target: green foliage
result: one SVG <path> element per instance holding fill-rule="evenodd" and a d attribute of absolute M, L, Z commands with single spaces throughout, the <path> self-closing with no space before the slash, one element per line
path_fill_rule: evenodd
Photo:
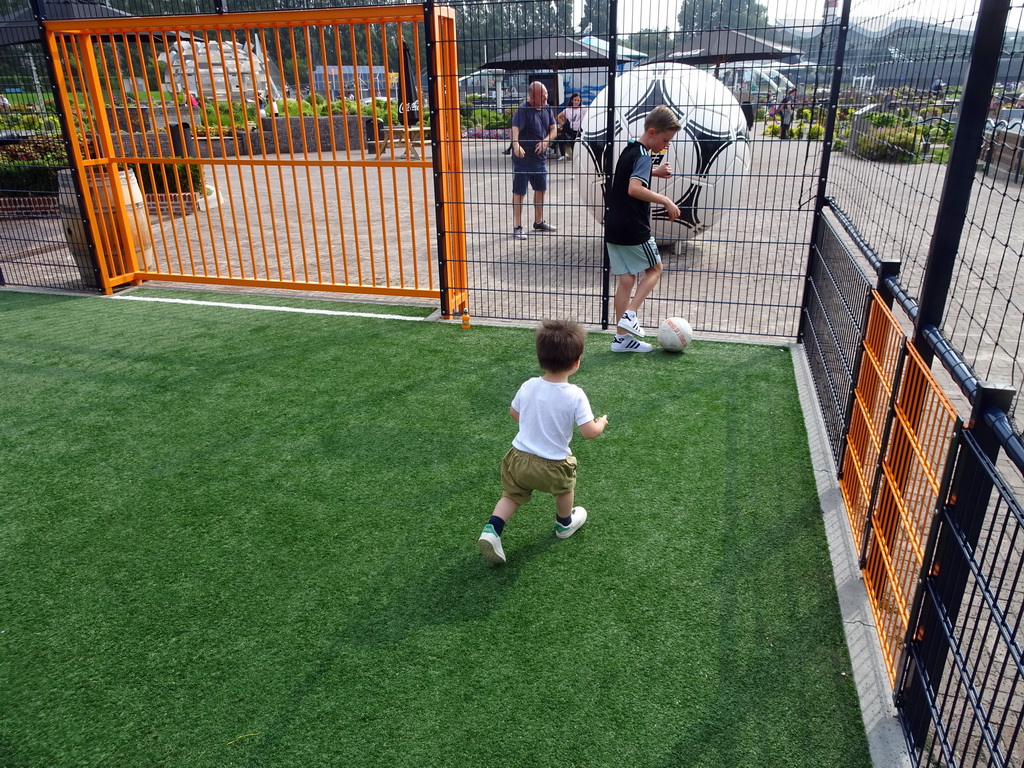
<path fill-rule="evenodd" d="M 893 127 L 882 127 L 874 130 L 866 135 L 859 137 L 854 148 L 855 154 L 867 160 L 906 163 L 917 162 L 917 158 L 919 136 L 916 131 Z"/>
<path fill-rule="evenodd" d="M 866 114 L 865 119 L 872 125 L 876 127 L 887 127 L 897 125 L 900 121 L 899 117 L 895 114 L 890 112 L 885 112 L 873 111 Z"/>
<path fill-rule="evenodd" d="M 771 137 L 776 137 L 780 135 L 781 128 L 779 123 L 775 121 L 770 121 L 766 123 L 764 130 L 763 135 Z"/>
<path fill-rule="evenodd" d="M 803 139 L 806 128 L 806 125 L 802 122 L 798 122 L 791 126 L 790 133 L 790 137 L 794 139 Z"/>
<path fill-rule="evenodd" d="M 221 101 L 204 104 L 203 112 L 204 123 L 208 128 L 238 127 L 245 128 L 248 121 L 255 120 L 256 110 L 255 104 L 248 107 L 239 101 Z"/>
<path fill-rule="evenodd" d="M 55 137 L 35 137 L 15 144 L 0 146 L 0 194 L 19 196 L 27 192 L 49 192 L 56 193 L 58 189 L 58 172 L 69 165 L 63 140 Z"/>
<path fill-rule="evenodd" d="M 833 140 L 832 149 L 837 152 L 844 151 L 846 147 L 846 140 L 839 138 Z"/>
<path fill-rule="evenodd" d="M 796 116 L 797 120 L 805 121 L 810 121 L 812 118 L 812 114 L 810 109 L 807 108 L 803 108 L 796 111 Z"/>
<path fill-rule="evenodd" d="M 824 137 L 825 127 L 820 123 L 813 123 L 808 126 L 807 133 L 807 138 L 810 140 L 820 140 Z"/>
<path fill-rule="evenodd" d="M 135 167 L 135 173 L 143 190 L 147 193 L 204 193 L 205 183 L 202 165 L 197 163 L 187 164 L 153 164 L 140 164 Z"/>
<path fill-rule="evenodd" d="M 703 30 L 711 30 L 720 25 L 734 29 L 742 30 L 764 28 L 769 26 L 767 6 L 755 0 L 736 0 L 732 2 L 706 2 L 702 0 L 682 0 L 677 18 L 679 31 L 685 35 L 698 33 Z"/>
<path fill-rule="evenodd" d="M 467 127 L 485 128 L 492 124 L 496 124 L 505 120 L 500 114 L 492 110 L 484 109 L 473 109 L 464 121 Z M 505 122 L 503 127 L 506 127 L 509 123 Z"/>
<path fill-rule="evenodd" d="M 283 98 L 276 101 L 278 114 L 285 116 L 314 116 L 317 114 L 316 110 L 309 102 L 302 100 L 290 98 Z"/>
<path fill-rule="evenodd" d="M 952 140 L 953 130 L 953 125 L 944 123 L 937 123 L 926 129 L 925 138 L 930 142 L 934 144 L 948 144 Z"/>
<path fill-rule="evenodd" d="M 946 146 L 933 149 L 929 158 L 931 162 L 940 163 L 948 163 L 950 152 L 950 147 Z"/>

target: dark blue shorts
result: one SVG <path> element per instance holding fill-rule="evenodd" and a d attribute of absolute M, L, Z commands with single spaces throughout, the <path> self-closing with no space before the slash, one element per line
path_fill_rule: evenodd
<path fill-rule="evenodd" d="M 513 167 L 513 186 L 512 191 L 514 195 L 525 195 L 529 185 L 536 191 L 541 192 L 547 191 L 547 170 L 545 165 L 538 165 L 540 166 Z"/>

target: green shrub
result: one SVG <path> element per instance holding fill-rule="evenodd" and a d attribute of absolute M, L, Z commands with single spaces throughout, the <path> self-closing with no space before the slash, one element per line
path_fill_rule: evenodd
<path fill-rule="evenodd" d="M 825 129 L 823 125 L 819 123 L 814 123 L 808 126 L 807 138 L 810 140 L 820 140 L 823 138 Z"/>
<path fill-rule="evenodd" d="M 836 139 L 833 141 L 832 148 L 833 150 L 839 152 L 844 151 L 846 147 L 846 143 L 844 139 Z"/>
<path fill-rule="evenodd" d="M 493 119 L 488 120 L 483 127 L 486 129 L 490 129 L 494 130 L 510 128 L 512 115 L 506 112 L 501 113 L 496 113 Z"/>
<path fill-rule="evenodd" d="M 183 163 L 174 165 L 158 164 L 140 164 L 135 167 L 135 173 L 144 192 L 149 193 L 185 193 L 194 192 L 200 194 L 204 194 L 205 182 L 202 164 L 189 164 Z"/>
<path fill-rule="evenodd" d="M 63 140 L 55 137 L 35 137 L 17 143 L 0 147 L 0 194 L 19 196 L 27 192 L 37 192 L 56 193 L 58 189 L 58 172 L 69 165 Z"/>
<path fill-rule="evenodd" d="M 467 125 L 473 127 L 486 127 L 489 123 L 493 123 L 499 120 L 501 116 L 492 110 L 484 109 L 473 109 L 467 119 Z"/>
<path fill-rule="evenodd" d="M 876 129 L 870 133 L 858 138 L 854 151 L 859 156 L 867 160 L 911 163 L 917 161 L 918 142 L 919 137 L 916 131 L 908 130 L 902 128 L 886 127 Z"/>
<path fill-rule="evenodd" d="M 766 123 L 764 130 L 763 135 L 771 137 L 775 137 L 780 135 L 780 131 L 781 129 L 779 123 L 774 121 L 771 121 Z"/>
<path fill-rule="evenodd" d="M 277 105 L 278 113 L 285 116 L 314 116 L 316 112 L 313 106 L 308 102 L 301 100 L 290 98 L 286 98 L 277 100 Z"/>
<path fill-rule="evenodd" d="M 806 128 L 805 124 L 801 122 L 797 122 L 791 127 L 790 132 L 790 137 L 794 139 L 802 139 L 804 136 L 805 128 Z"/>
<path fill-rule="evenodd" d="M 759 121 L 763 121 L 766 119 L 767 111 L 764 107 L 759 107 L 756 112 L 755 120 Z"/>
<path fill-rule="evenodd" d="M 233 101 L 222 101 L 205 104 L 203 108 L 203 116 L 205 127 L 211 128 L 240 126 L 244 128 L 248 121 L 255 120 L 256 110 L 255 104 L 248 108 L 241 102 Z"/>
<path fill-rule="evenodd" d="M 885 112 L 876 112 L 869 112 L 866 116 L 866 120 L 872 125 L 876 127 L 884 127 L 895 126 L 899 122 L 899 118 L 896 114 Z"/>
<path fill-rule="evenodd" d="M 811 110 L 806 108 L 797 110 L 796 115 L 797 119 L 803 121 L 811 121 Z"/>

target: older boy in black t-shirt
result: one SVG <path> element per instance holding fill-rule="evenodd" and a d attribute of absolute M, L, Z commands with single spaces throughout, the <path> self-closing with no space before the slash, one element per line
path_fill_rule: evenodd
<path fill-rule="evenodd" d="M 654 347 L 633 337 L 647 335 L 637 320 L 636 312 L 659 281 L 662 270 L 661 258 L 655 241 L 651 234 L 650 215 L 652 203 L 663 206 L 667 211 L 669 221 L 674 221 L 680 214 L 679 209 L 671 199 L 650 189 L 651 177 L 668 178 L 671 174 L 671 166 L 666 162 L 654 167 L 652 153 L 662 153 L 681 128 L 678 118 L 667 106 L 659 105 L 652 110 L 645 121 L 643 134 L 639 139 L 630 141 L 617 160 L 612 185 L 607 197 L 605 220 L 605 241 L 612 272 L 618 279 L 614 300 L 614 312 L 619 319 L 612 347 L 613 352 L 650 352 Z"/>

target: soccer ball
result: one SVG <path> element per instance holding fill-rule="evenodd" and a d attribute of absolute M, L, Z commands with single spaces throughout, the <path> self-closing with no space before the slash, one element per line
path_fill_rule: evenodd
<path fill-rule="evenodd" d="M 671 198 L 681 210 L 681 217 L 670 223 L 663 207 L 652 206 L 652 233 L 657 242 L 669 242 L 693 237 L 716 223 L 726 211 L 736 206 L 744 177 L 751 164 L 749 129 L 739 104 L 728 88 L 707 72 L 680 63 L 666 63 L 635 67 L 617 78 L 612 142 L 607 141 L 607 90 L 600 91 L 586 110 L 581 127 L 581 151 L 575 152 L 574 165 L 582 200 L 597 220 L 603 224 L 605 196 L 604 158 L 610 151 L 616 161 L 629 139 L 641 137 L 645 119 L 655 106 L 663 103 L 676 113 L 683 126 L 664 154 L 655 158 L 655 164 L 667 161 L 672 165 L 672 176 L 666 179 L 652 178 L 652 189 Z"/>
<path fill-rule="evenodd" d="M 671 352 L 683 352 L 691 342 L 693 338 L 693 331 L 688 321 L 678 317 L 671 317 L 662 322 L 659 328 L 657 338 L 662 348 Z"/>

